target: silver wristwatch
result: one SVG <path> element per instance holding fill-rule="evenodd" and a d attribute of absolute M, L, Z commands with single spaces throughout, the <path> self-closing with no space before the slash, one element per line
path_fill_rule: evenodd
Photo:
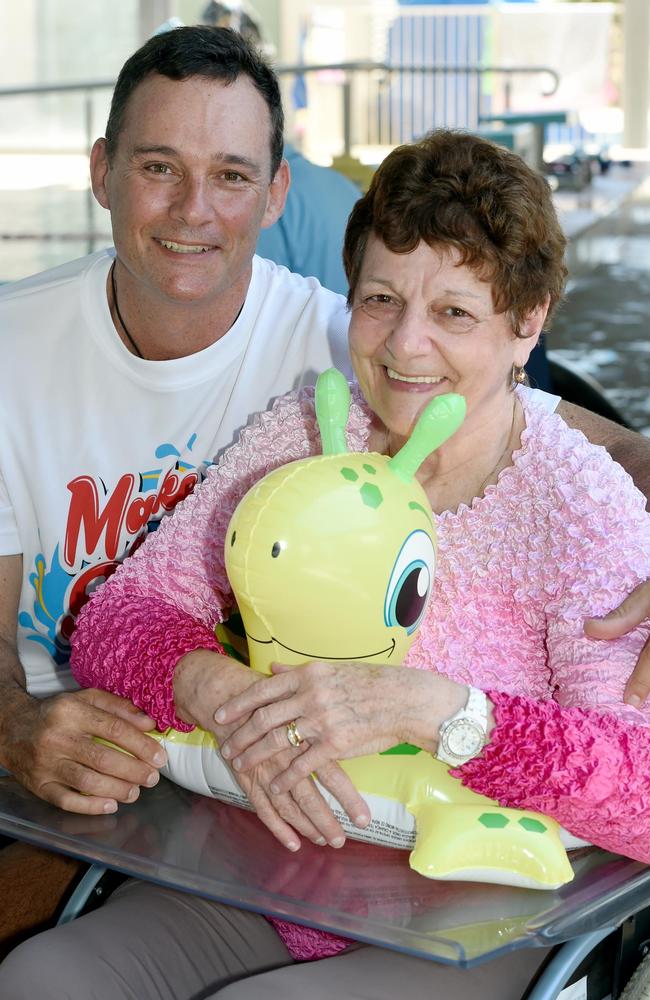
<path fill-rule="evenodd" d="M 458 767 L 479 754 L 487 741 L 487 723 L 488 711 L 486 693 L 473 687 L 469 687 L 469 695 L 465 706 L 440 725 L 438 748 L 435 757 L 450 766 Z"/>

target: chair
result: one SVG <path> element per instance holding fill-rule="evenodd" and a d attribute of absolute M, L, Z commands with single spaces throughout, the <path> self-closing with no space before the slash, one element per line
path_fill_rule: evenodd
<path fill-rule="evenodd" d="M 548 359 L 553 390 L 556 394 L 561 396 L 565 401 L 578 405 L 629 429 L 634 429 L 611 403 L 606 398 L 603 388 L 596 379 L 585 373 L 578 373 L 572 368 L 554 352 L 548 352 Z"/>
<path fill-rule="evenodd" d="M 553 1000 L 562 995 L 562 991 L 572 986 L 576 989 L 575 996 L 587 997 L 591 1000 L 650 1000 L 650 957 L 647 953 L 650 924 L 650 907 L 631 917 L 618 928 L 603 928 L 589 932 L 556 948 L 538 973 L 522 1000 Z M 586 979 L 584 992 L 578 992 L 577 985 Z"/>
<path fill-rule="evenodd" d="M 107 876 L 117 876 L 117 873 L 99 864 L 91 864 L 76 885 L 66 902 L 56 921 L 56 926 L 68 923 L 84 913 L 90 912 L 102 904 L 109 894 L 105 882 L 108 881 Z"/>

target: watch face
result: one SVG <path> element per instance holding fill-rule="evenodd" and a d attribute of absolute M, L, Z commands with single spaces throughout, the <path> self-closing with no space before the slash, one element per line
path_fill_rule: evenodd
<path fill-rule="evenodd" d="M 484 745 L 484 734 L 479 725 L 467 718 L 462 718 L 453 721 L 447 726 L 442 737 L 443 746 L 446 752 L 460 758 L 468 758 L 477 754 Z"/>

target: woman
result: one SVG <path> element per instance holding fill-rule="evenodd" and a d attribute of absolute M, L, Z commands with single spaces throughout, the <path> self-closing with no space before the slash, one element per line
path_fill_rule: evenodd
<path fill-rule="evenodd" d="M 298 849 L 298 833 L 337 845 L 341 832 L 319 810 L 310 776 L 314 771 L 361 825 L 368 812 L 341 775 L 335 761 L 407 741 L 455 762 L 463 782 L 509 806 L 532 808 L 553 816 L 572 832 L 602 846 L 650 862 L 650 711 L 623 705 L 623 685 L 645 640 L 641 628 L 610 644 L 584 638 L 583 618 L 606 613 L 649 573 L 650 525 L 642 497 L 622 470 L 518 386 L 529 354 L 562 295 L 564 241 L 545 182 L 514 155 L 474 136 L 439 130 L 416 145 L 398 148 L 386 159 L 349 219 L 344 256 L 350 287 L 350 350 L 359 386 L 349 424 L 350 447 L 395 454 L 429 398 L 452 390 L 465 396 L 468 416 L 462 428 L 422 465 L 418 476 L 436 515 L 440 554 L 433 598 L 405 667 L 358 664 L 313 664 L 260 681 L 224 655 L 214 638 L 214 626 L 233 606 L 223 565 L 223 537 L 234 506 L 250 485 L 272 468 L 319 450 L 311 394 L 285 398 L 248 428 L 203 484 L 91 600 L 79 619 L 72 665 L 79 682 L 124 694 L 165 726 L 212 728 L 264 821 L 289 848 Z M 241 997 L 295 994 L 388 997 L 399 987 L 402 996 L 520 996 L 540 954 L 515 954 L 472 973 L 422 963 L 275 921 L 273 949 L 265 929 L 265 958 L 248 961 L 245 981 L 223 988 L 225 971 L 208 980 L 216 993 Z M 459 717 L 470 735 L 463 745 L 444 738 Z M 290 961 L 338 956 L 305 968 Z M 258 975 L 262 964 L 287 967 Z"/>

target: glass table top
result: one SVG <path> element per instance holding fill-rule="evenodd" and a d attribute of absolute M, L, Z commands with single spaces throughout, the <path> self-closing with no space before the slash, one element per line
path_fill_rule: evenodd
<path fill-rule="evenodd" d="M 572 854 L 575 880 L 553 892 L 483 884 L 430 881 L 408 868 L 408 852 L 350 841 L 338 851 L 305 843 L 297 854 L 288 853 L 268 832 L 254 814 L 187 791 L 163 779 L 155 789 L 143 791 L 139 800 L 111 816 L 87 817 L 66 813 L 38 799 L 8 776 L 0 778 L 0 833 L 103 865 L 148 880 L 418 956 L 460 966 L 471 966 L 515 948 L 551 945 L 598 928 L 618 925 L 650 899 L 650 867 L 593 848 Z"/>

